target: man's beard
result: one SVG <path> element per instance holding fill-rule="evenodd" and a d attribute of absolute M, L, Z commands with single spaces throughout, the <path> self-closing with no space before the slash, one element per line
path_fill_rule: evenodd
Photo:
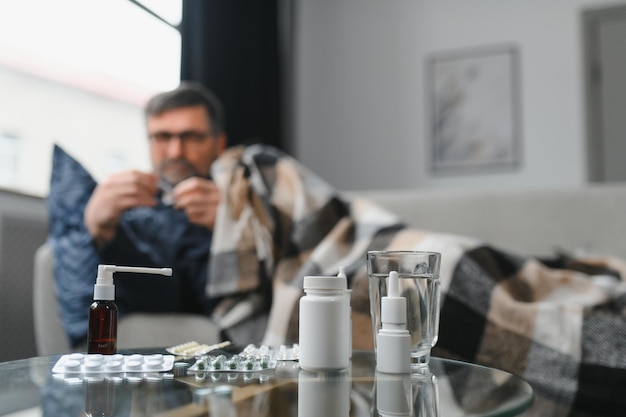
<path fill-rule="evenodd" d="M 188 178 L 201 175 L 195 167 L 185 159 L 165 159 L 158 168 L 158 173 L 161 181 L 166 182 L 172 188 L 182 181 Z"/>

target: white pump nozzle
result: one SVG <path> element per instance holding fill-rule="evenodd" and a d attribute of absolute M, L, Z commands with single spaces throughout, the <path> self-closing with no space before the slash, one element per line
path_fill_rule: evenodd
<path fill-rule="evenodd" d="M 96 279 L 96 283 L 94 287 L 94 300 L 114 300 L 115 298 L 113 275 L 116 272 L 128 272 L 141 273 L 156 274 L 168 276 L 172 275 L 172 268 L 158 268 L 136 267 L 132 267 L 109 265 L 102 265 L 98 265 L 98 274 Z"/>
<path fill-rule="evenodd" d="M 102 264 L 98 266 L 98 275 L 97 279 L 113 279 L 113 272 L 130 272 L 139 273 L 158 274 L 168 276 L 172 275 L 172 268 L 158 268 L 136 267 L 132 267 L 109 265 L 102 265 Z"/>

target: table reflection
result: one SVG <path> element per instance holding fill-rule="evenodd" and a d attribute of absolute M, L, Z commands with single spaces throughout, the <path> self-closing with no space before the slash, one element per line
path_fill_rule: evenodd
<path fill-rule="evenodd" d="M 107 379 L 103 378 L 99 380 L 98 379 L 86 381 L 85 398 L 85 414 L 87 417 L 106 416 L 112 416 L 115 412 L 116 405 L 115 400 L 115 382 Z"/>
<path fill-rule="evenodd" d="M 347 417 L 350 413 L 350 404 L 351 382 L 349 371 L 331 372 L 315 372 L 307 371 L 300 369 L 298 375 L 298 417 L 339 416 Z"/>
<path fill-rule="evenodd" d="M 437 382 L 437 378 L 427 367 L 422 373 L 414 375 L 393 375 L 377 373 L 375 385 L 375 411 L 372 415 L 375 417 L 399 416 L 406 417 L 412 416 L 439 417 L 439 402 Z"/>
<path fill-rule="evenodd" d="M 109 375 L 84 378 L 54 376 L 50 371 L 55 360 L 42 358 L 0 365 L 0 416 L 4 405 L 20 410 L 19 395 L 12 395 L 8 388 L 16 393 L 30 389 L 17 375 L 23 375 L 28 364 L 31 373 L 38 374 L 38 378 L 31 377 L 30 387 L 35 383 L 40 387 L 41 398 L 37 400 L 44 416 L 58 417 L 69 416 L 131 416 L 188 417 L 291 416 L 308 417 L 321 415 L 343 417 L 360 416 L 379 417 L 388 416 L 443 417 L 516 415 L 529 407 L 532 402 L 532 391 L 527 383 L 505 372 L 460 362 L 433 358 L 429 367 L 418 374 L 394 375 L 375 372 L 373 352 L 354 352 L 350 368 L 340 372 L 312 372 L 299 369 L 297 362 L 279 362 L 277 368 L 256 373 L 209 373 L 176 377 L 165 374 L 148 374 L 134 377 Z"/>

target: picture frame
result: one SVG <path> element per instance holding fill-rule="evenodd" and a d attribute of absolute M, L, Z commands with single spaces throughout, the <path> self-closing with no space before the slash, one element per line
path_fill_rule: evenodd
<path fill-rule="evenodd" d="M 514 169 L 520 165 L 520 121 L 519 50 L 514 44 L 465 49 L 460 51 L 431 54 L 427 60 L 426 82 L 429 99 L 429 108 L 431 170 L 435 173 L 483 172 L 492 169 Z"/>

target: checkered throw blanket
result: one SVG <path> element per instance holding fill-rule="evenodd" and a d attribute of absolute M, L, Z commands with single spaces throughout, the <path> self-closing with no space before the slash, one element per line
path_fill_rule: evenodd
<path fill-rule="evenodd" d="M 262 331 L 263 343 L 274 345 L 298 340 L 298 304 L 305 275 L 334 275 L 344 266 L 352 290 L 353 342 L 355 348 L 372 348 L 373 340 L 370 318 L 365 260 L 367 250 L 428 250 L 442 253 L 441 279 L 442 303 L 439 340 L 434 355 L 470 361 L 506 370 L 525 379 L 533 386 L 536 396 L 531 416 L 570 416 L 623 415 L 626 408 L 626 294 L 626 263 L 607 257 L 576 259 L 559 256 L 549 260 L 520 257 L 472 238 L 409 228 L 399 218 L 369 201 L 346 198 L 291 158 L 272 148 L 254 146 L 230 150 L 214 164 L 213 177 L 226 195 L 220 206 L 211 249 L 210 278 L 206 291 L 210 297 L 244 292 L 235 302 L 229 297 L 217 310 L 214 318 L 233 340 L 243 342 Z"/>

